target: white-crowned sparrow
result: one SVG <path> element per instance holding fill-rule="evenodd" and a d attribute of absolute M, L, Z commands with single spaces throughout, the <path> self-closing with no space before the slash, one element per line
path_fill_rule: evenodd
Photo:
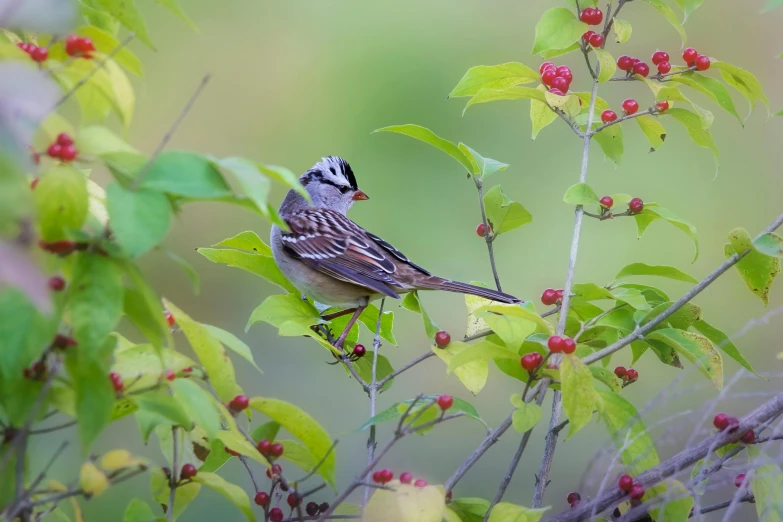
<path fill-rule="evenodd" d="M 399 298 L 401 294 L 416 290 L 440 290 L 474 295 L 506 303 L 518 303 L 519 299 L 501 292 L 435 276 L 412 262 L 398 250 L 381 238 L 366 231 L 345 216 L 354 201 L 370 199 L 359 189 L 351 166 L 342 158 L 331 156 L 323 158 L 298 179 L 311 196 L 312 204 L 294 190 L 289 191 L 279 209 L 279 213 L 291 230 L 285 233 L 277 226 L 272 227 L 271 244 L 276 262 L 282 272 L 297 289 L 317 302 L 333 306 L 346 307 L 345 313 L 353 313 L 351 320 L 335 344 L 341 346 L 348 332 L 370 301 L 385 296 Z"/>

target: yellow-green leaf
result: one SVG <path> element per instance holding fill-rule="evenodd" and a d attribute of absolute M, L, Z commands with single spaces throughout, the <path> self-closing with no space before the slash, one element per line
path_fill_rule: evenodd
<path fill-rule="evenodd" d="M 535 403 L 528 403 L 522 402 L 520 397 L 518 402 L 518 406 L 512 415 L 512 420 L 513 426 L 517 432 L 524 433 L 530 430 L 539 423 L 543 415 L 542 407 Z"/>
<path fill-rule="evenodd" d="M 537 100 L 542 102 L 546 102 L 547 98 L 544 92 L 535 88 L 518 87 L 510 87 L 503 89 L 493 89 L 485 88 L 478 91 L 467 103 L 463 112 L 473 105 L 478 104 L 504 100 L 511 100 L 526 99 Z"/>
<path fill-rule="evenodd" d="M 723 366 L 720 354 L 706 337 L 696 333 L 670 328 L 664 328 L 650 333 L 646 336 L 646 340 L 661 343 L 675 350 L 679 354 L 699 366 L 700 371 L 706 375 L 719 390 L 723 385 Z"/>
<path fill-rule="evenodd" d="M 734 254 L 741 254 L 748 250 L 748 253 L 734 266 L 738 272 L 748 288 L 761 299 L 764 304 L 768 305 L 770 291 L 774 280 L 781 270 L 781 262 L 779 258 L 769 256 L 757 250 L 747 231 L 738 227 L 729 234 L 729 244 L 725 245 L 724 252 L 727 258 Z"/>
<path fill-rule="evenodd" d="M 401 302 L 402 307 L 415 313 L 419 313 L 421 315 L 428 338 L 434 338 L 435 334 L 439 331 L 438 327 L 432 320 L 421 303 L 420 299 L 417 292 L 414 291 L 407 294 Z"/>
<path fill-rule="evenodd" d="M 598 396 L 594 387 L 592 374 L 587 366 L 574 354 L 564 356 L 560 364 L 561 385 L 563 408 L 570 421 L 568 439 L 590 422 L 596 405 Z"/>
<path fill-rule="evenodd" d="M 484 88 L 495 89 L 503 89 L 517 85 L 531 83 L 539 81 L 539 74 L 523 64 L 516 62 L 511 62 L 503 64 L 490 66 L 477 66 L 470 68 L 448 96 L 450 98 L 454 97 L 473 96 L 480 90 Z"/>
<path fill-rule="evenodd" d="M 661 13 L 672 26 L 676 29 L 680 36 L 682 41 L 682 46 L 684 46 L 687 40 L 687 36 L 684 29 L 677 16 L 671 8 L 661 0 L 643 0 L 652 6 Z"/>
<path fill-rule="evenodd" d="M 652 438 L 648 432 L 635 407 L 619 394 L 608 390 L 598 390 L 597 395 L 599 402 L 598 413 L 620 453 L 621 459 L 627 470 L 631 472 L 634 476 L 658 465 L 660 461 Z"/>
<path fill-rule="evenodd" d="M 632 33 L 632 27 L 630 23 L 624 20 L 614 17 L 613 27 L 616 37 L 616 43 L 623 43 L 627 42 L 630 38 Z"/>
<path fill-rule="evenodd" d="M 104 9 L 121 23 L 125 27 L 130 31 L 134 32 L 139 39 L 152 49 L 156 49 L 149 36 L 145 21 L 137 7 L 134 0 L 96 0 Z"/>
<path fill-rule="evenodd" d="M 531 98 L 530 115 L 532 126 L 532 138 L 534 141 L 540 131 L 552 123 L 558 118 L 557 114 L 553 111 L 542 101 Z M 538 88 L 542 93 L 545 91 L 545 87 L 541 84 Z"/>
<path fill-rule="evenodd" d="M 617 69 L 616 62 L 612 55 L 609 52 L 599 48 L 593 48 L 599 62 L 598 79 L 599 82 L 606 82 L 613 77 Z"/>
<path fill-rule="evenodd" d="M 441 522 L 445 508 L 445 495 L 442 486 L 427 486 L 422 488 L 407 484 L 401 484 L 398 480 L 394 480 L 387 485 L 392 489 L 376 489 L 365 508 L 364 515 L 365 520 L 376 522 Z"/>
<path fill-rule="evenodd" d="M 267 467 L 271 467 L 271 465 L 267 459 L 262 455 L 254 445 L 249 442 L 243 435 L 236 431 L 224 431 L 226 430 L 217 432 L 217 439 L 221 441 L 224 445 L 232 450 L 256 461 Z"/>
<path fill-rule="evenodd" d="M 707 148 L 711 150 L 715 158 L 716 166 L 719 166 L 718 149 L 710 132 L 706 130 L 703 125 L 703 117 L 684 109 L 676 108 L 671 108 L 665 114 L 677 120 L 685 127 L 694 143 L 703 148 Z"/>
<path fill-rule="evenodd" d="M 413 124 L 390 126 L 378 129 L 373 132 L 392 132 L 402 134 L 427 143 L 439 149 L 452 157 L 465 167 L 468 172 L 472 172 L 472 165 L 469 159 L 465 155 L 455 144 L 438 136 L 429 129 Z"/>
<path fill-rule="evenodd" d="M 649 141 L 651 147 L 651 151 L 655 151 L 662 146 L 666 137 L 666 132 L 664 127 L 656 118 L 649 116 L 640 116 L 634 119 Z"/>
<path fill-rule="evenodd" d="M 545 51 L 566 49 L 572 46 L 588 28 L 586 24 L 578 20 L 572 10 L 564 7 L 555 7 L 545 12 L 537 24 L 535 31 L 535 39 L 532 54 L 537 54 Z"/>
<path fill-rule="evenodd" d="M 65 239 L 67 230 L 77 230 L 81 228 L 88 214 L 88 196 L 86 176 L 69 164 L 62 164 L 47 169 L 33 192 L 42 239 L 49 241 Z"/>
<path fill-rule="evenodd" d="M 80 472 L 79 483 L 80 487 L 86 494 L 94 496 L 100 495 L 104 491 L 109 488 L 110 484 L 109 480 L 105 473 L 100 470 L 93 462 L 86 462 L 81 467 Z"/>
<path fill-rule="evenodd" d="M 484 202 L 488 221 L 490 222 L 493 233 L 497 235 L 516 229 L 528 223 L 532 222 L 532 215 L 525 209 L 523 205 L 508 198 L 499 185 L 497 185 L 489 190 L 484 197 Z"/>
<path fill-rule="evenodd" d="M 455 369 L 454 373 L 457 377 L 473 395 L 477 395 L 483 388 L 487 382 L 489 368 L 488 361 L 484 360 L 474 360 Z M 455 356 L 464 350 L 468 349 L 471 345 L 457 341 L 452 341 L 444 350 L 433 345 L 432 349 L 435 354 L 448 365 Z"/>
<path fill-rule="evenodd" d="M 484 340 L 478 343 L 472 344 L 467 344 L 465 348 L 455 352 L 448 362 L 447 373 L 455 372 L 465 366 L 477 361 L 485 361 L 500 359 L 518 360 L 519 356 L 518 351 Z M 451 344 L 446 348 L 451 348 Z"/>
<path fill-rule="evenodd" d="M 509 503 L 505 502 L 501 502 L 496 504 L 491 513 L 488 522 L 538 522 L 546 511 L 550 509 L 549 507 L 539 509 L 527 508 Z"/>
<path fill-rule="evenodd" d="M 100 467 L 104 470 L 109 472 L 123 469 L 131 467 L 135 467 L 144 465 L 144 461 L 134 457 L 128 450 L 122 449 L 108 451 L 100 458 Z"/>
<path fill-rule="evenodd" d="M 756 510 L 760 521 L 769 522 L 783 522 L 783 472 L 778 464 L 774 462 L 769 462 L 770 456 L 762 457 L 760 446 L 747 446 L 748 457 L 753 460 L 751 464 L 757 466 L 750 471 L 749 488 L 755 498 Z"/>
<path fill-rule="evenodd" d="M 246 519 L 251 522 L 255 522 L 256 518 L 250 503 L 250 500 L 246 492 L 240 487 L 230 483 L 218 475 L 211 473 L 203 472 L 196 475 L 192 480 L 196 483 L 203 485 L 219 493 L 227 499 L 242 512 Z"/>
<path fill-rule="evenodd" d="M 661 220 L 666 221 L 680 230 L 690 237 L 694 244 L 695 250 L 695 256 L 693 260 L 695 262 L 699 255 L 699 246 L 696 228 L 689 223 L 683 220 L 667 209 L 661 207 L 655 203 L 645 203 L 643 211 L 641 213 L 634 215 L 637 226 L 637 237 L 641 238 L 644 233 L 653 222 Z"/>

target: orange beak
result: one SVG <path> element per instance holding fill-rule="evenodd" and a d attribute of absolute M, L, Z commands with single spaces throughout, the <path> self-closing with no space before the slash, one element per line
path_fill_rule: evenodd
<path fill-rule="evenodd" d="M 367 200 L 370 198 L 363 191 L 359 190 L 358 190 L 352 195 L 352 200 L 355 201 Z"/>

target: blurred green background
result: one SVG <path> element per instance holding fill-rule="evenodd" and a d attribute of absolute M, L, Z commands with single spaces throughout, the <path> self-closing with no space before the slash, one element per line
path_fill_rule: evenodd
<path fill-rule="evenodd" d="M 192 149 L 220 156 L 239 155 L 303 172 L 325 154 L 346 157 L 371 200 L 356 205 L 350 216 L 435 273 L 456 279 L 492 281 L 486 249 L 474 230 L 480 219 L 474 187 L 454 161 L 436 150 L 403 136 L 370 133 L 388 124 L 417 123 L 512 166 L 489 179 L 534 214 L 534 222 L 496 241 L 497 262 L 505 291 L 533 300 L 547 287 L 563 287 L 574 212 L 560 201 L 566 188 L 577 181 L 582 143 L 559 120 L 531 142 L 528 101 L 502 102 L 474 107 L 462 117 L 463 100 L 444 99 L 469 66 L 520 61 L 534 68 L 542 61 L 530 54 L 536 21 L 554 2 L 436 0 L 383 2 L 343 1 L 193 0 L 182 5 L 200 28 L 195 33 L 151 1 L 145 10 L 158 53 L 133 43 L 147 70 L 129 139 L 141 149 L 151 153 L 205 73 L 214 77 L 168 148 Z M 585 222 L 576 281 L 606 283 L 627 263 L 672 264 L 701 279 L 723 260 L 723 243 L 729 230 L 741 225 L 754 235 L 781 212 L 781 123 L 760 107 L 744 126 L 696 93 L 692 98 L 715 113 L 714 136 L 721 152 L 718 176 L 710 152 L 694 146 L 681 126 L 664 118 L 668 133 L 665 145 L 654 154 L 636 125 L 625 126 L 625 157 L 617 168 L 594 146 L 587 181 L 600 193 L 628 193 L 663 205 L 697 226 L 703 255 L 692 266 L 693 248 L 686 236 L 667 224 L 657 223 L 638 241 L 632 220 Z M 191 261 L 201 275 L 202 291 L 194 295 L 184 274 L 161 254 L 150 254 L 143 265 L 159 291 L 198 319 L 235 332 L 250 344 L 263 375 L 236 359 L 239 378 L 249 396 L 278 396 L 305 409 L 342 441 L 338 448 L 338 482 L 344 486 L 366 460 L 366 434 L 348 433 L 367 420 L 367 398 L 339 366 L 326 366 L 327 353 L 305 338 L 281 338 L 265 323 L 242 333 L 251 310 L 278 289 L 247 273 L 210 263 L 193 251 L 250 228 L 266 239 L 270 225 L 252 214 L 223 205 L 203 204 L 188 206 L 169 236 L 168 246 Z M 701 52 L 757 73 L 776 111 L 781 105 L 783 62 L 774 58 L 783 48 L 779 35 L 783 10 L 760 15 L 761 2 L 710 0 L 687 21 L 688 42 Z M 433 483 L 442 483 L 484 436 L 482 425 L 465 419 L 399 443 L 385 462 L 397 472 L 409 470 Z M 420 393 L 449 393 L 470 400 L 492 427 L 510 412 L 509 395 L 520 392 L 520 384 L 491 367 L 490 382 L 478 397 L 471 396 L 437 359 L 431 359 L 397 379 L 391 391 L 380 396 L 379 409 Z M 707 320 L 731 333 L 783 305 L 783 289 L 776 288 L 768 309 L 731 272 L 697 298 Z M 700 386 L 675 400 L 662 400 L 647 422 L 694 410 L 658 427 L 662 457 L 679 451 L 706 412 L 698 408 L 718 395 L 701 375 L 691 371 L 679 387 Z M 580 486 L 580 477 L 607 434 L 597 423 L 572 440 L 560 441 L 546 500 L 557 510 L 566 508 L 565 493 L 576 488 L 589 496 L 598 485 Z M 634 25 L 630 43 L 608 45 L 609 52 L 648 58 L 658 47 L 677 57 L 680 41 L 674 29 L 649 5 L 635 1 L 624 8 L 622 17 Z M 492 497 L 521 436 L 510 431 L 458 485 L 454 496 Z M 737 343 L 757 369 L 780 372 L 781 315 L 772 316 L 737 339 Z M 381 348 L 396 367 L 430 348 L 418 317 L 387 301 L 387 309 L 395 310 L 399 345 Z M 86 520 L 118 520 L 132 494 L 149 500 L 148 478 L 142 477 L 85 504 Z M 625 393 L 640 408 L 681 373 L 647 354 L 636 366 L 641 379 Z M 505 498 L 529 506 L 543 443 L 542 425 L 533 436 Z M 451 294 L 426 294 L 423 299 L 436 322 L 456 338 L 464 331 L 466 313 L 462 297 Z M 726 407 L 742 415 L 779 386 L 780 380 L 743 379 L 726 394 Z M 188 521 L 242 521 L 241 514 L 219 495 L 205 490 L 181 518 Z M 128 447 L 163 464 L 156 441 L 143 448 L 132 417 L 110 427 L 97 449 Z M 623 98 L 635 96 L 643 108 L 653 101 L 648 89 L 639 83 L 602 84 L 600 93 L 617 111 Z M 590 87 L 582 57 L 576 53 L 559 60 L 573 68 L 575 91 Z M 237 461 L 222 469 L 227 478 L 251 490 L 247 475 Z M 59 462 L 56 475 L 66 480 L 73 476 L 78 454 Z M 663 284 L 673 297 L 687 290 L 685 283 Z M 53 448 L 41 440 L 38 453 L 43 460 Z M 723 500 L 735 490 L 729 485 L 712 496 Z M 737 96 L 738 111 L 746 115 L 747 103 Z M 727 382 L 738 365 L 726 362 Z M 623 353 L 615 361 L 628 365 L 631 355 Z"/>

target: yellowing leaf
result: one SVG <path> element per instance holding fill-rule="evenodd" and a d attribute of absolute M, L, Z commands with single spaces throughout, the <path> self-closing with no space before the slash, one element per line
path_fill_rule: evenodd
<path fill-rule="evenodd" d="M 631 471 L 634 476 L 658 465 L 660 461 L 652 438 L 648 432 L 635 407 L 619 394 L 608 390 L 601 390 L 597 392 L 600 405 L 597 409 L 601 418 L 620 453 L 621 459 L 627 470 Z"/>
<path fill-rule="evenodd" d="M 472 394 L 477 395 L 483 388 L 487 382 L 489 368 L 488 361 L 484 360 L 474 360 L 455 369 L 454 373 L 463 384 Z M 448 365 L 452 358 L 464 350 L 468 349 L 471 345 L 457 341 L 452 341 L 447 347 L 443 349 L 433 346 L 432 349 L 435 354 Z"/>
<path fill-rule="evenodd" d="M 267 467 L 271 467 L 271 465 L 267 459 L 263 456 L 261 454 L 256 447 L 252 444 L 241 434 L 235 431 L 219 431 L 217 434 L 217 439 L 221 441 L 225 446 L 236 452 L 253 459 Z"/>
<path fill-rule="evenodd" d="M 532 403 L 521 403 L 512 415 L 512 422 L 516 431 L 520 433 L 524 433 L 535 427 L 541 419 L 543 415 L 542 409 L 538 404 Z"/>
<path fill-rule="evenodd" d="M 479 361 L 485 361 L 501 359 L 519 360 L 519 355 L 517 350 L 513 350 L 506 347 L 498 345 L 486 340 L 473 344 L 468 344 L 465 348 L 458 351 L 449 359 L 447 370 L 450 373 L 474 362 Z M 504 316 L 494 316 L 502 319 Z M 451 348 L 451 343 L 446 349 Z"/>
<path fill-rule="evenodd" d="M 616 43 L 623 43 L 627 42 L 630 38 L 632 33 L 632 27 L 630 23 L 624 20 L 615 17 L 613 24 L 613 29 L 616 35 Z"/>
<path fill-rule="evenodd" d="M 558 118 L 557 114 L 553 111 L 542 101 L 531 98 L 530 112 L 530 116 L 532 127 L 532 138 L 534 141 L 540 131 L 552 123 Z M 544 93 L 545 88 L 544 86 L 539 86 L 537 89 Z"/>
<path fill-rule="evenodd" d="M 126 468 L 140 466 L 144 464 L 143 460 L 133 457 L 129 450 L 119 449 L 106 452 L 101 458 L 100 463 L 100 467 L 106 471 L 114 471 Z"/>
<path fill-rule="evenodd" d="M 496 504 L 491 513 L 488 522 L 538 522 L 546 511 L 551 508 L 533 509 L 520 506 L 505 502 L 501 502 Z"/>
<path fill-rule="evenodd" d="M 568 439 L 588 424 L 592 417 L 597 401 L 598 396 L 594 387 L 592 374 L 587 366 L 575 355 L 571 354 L 564 357 L 560 364 L 561 385 L 563 408 L 570 422 Z"/>
<path fill-rule="evenodd" d="M 758 251 L 747 232 L 743 229 L 739 228 L 732 231 L 729 235 L 730 244 L 725 245 L 724 252 L 727 258 L 734 254 L 740 254 L 749 251 L 735 266 L 738 272 L 748 288 L 761 299 L 764 304 L 768 306 L 769 294 L 774 280 L 781 271 L 781 262 L 779 258 L 769 256 Z"/>
<path fill-rule="evenodd" d="M 79 483 L 84 492 L 90 495 L 98 495 L 109 488 L 110 484 L 108 478 L 96 465 L 91 462 L 85 462 L 80 469 L 80 476 Z"/>
<path fill-rule="evenodd" d="M 397 479 L 388 484 L 395 491 L 376 489 L 365 508 L 364 520 L 375 522 L 441 522 L 445 506 L 445 497 L 442 486 L 429 486 L 421 488 L 406 484 L 401 484 Z"/>
<path fill-rule="evenodd" d="M 723 385 L 723 367 L 721 355 L 707 338 L 697 333 L 669 328 L 664 328 L 648 334 L 645 339 L 654 343 L 661 343 L 675 350 L 680 355 L 694 363 L 698 364 L 700 371 L 706 375 L 719 390 Z"/>
<path fill-rule="evenodd" d="M 650 116 L 640 116 L 634 119 L 649 141 L 652 151 L 658 150 L 663 143 L 666 137 L 666 132 L 664 127 L 657 119 Z"/>
<path fill-rule="evenodd" d="M 196 483 L 201 484 L 219 493 L 227 499 L 242 512 L 246 519 L 251 522 L 255 522 L 256 518 L 252 509 L 248 495 L 241 487 L 230 483 L 218 475 L 211 473 L 203 472 L 205 473 L 198 473 L 192 480 Z"/>
<path fill-rule="evenodd" d="M 493 66 L 478 66 L 470 68 L 448 96 L 448 98 L 474 95 L 483 88 L 496 89 L 502 89 L 517 85 L 531 83 L 539 81 L 539 73 L 522 64 L 517 62 L 512 62 Z"/>

